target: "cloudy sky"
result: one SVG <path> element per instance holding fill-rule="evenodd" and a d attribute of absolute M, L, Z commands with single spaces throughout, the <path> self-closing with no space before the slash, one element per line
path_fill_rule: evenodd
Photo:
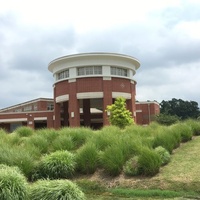
<path fill-rule="evenodd" d="M 26 101 L 41 97 L 53 97 L 52 89 L 53 79 L 52 75 L 47 68 L 50 61 L 58 57 L 70 54 L 90 52 L 109 52 L 125 54 L 135 57 L 140 61 L 141 67 L 137 70 L 137 74 L 133 77 L 137 82 L 137 100 L 141 101 L 150 100 L 156 100 L 159 102 L 174 98 L 197 101 L 200 107 L 200 0 L 147 0 L 16 0 L 0 0 L 0 109 Z"/>

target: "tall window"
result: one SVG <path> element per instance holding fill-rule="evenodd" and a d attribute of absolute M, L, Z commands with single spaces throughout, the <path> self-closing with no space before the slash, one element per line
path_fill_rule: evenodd
<path fill-rule="evenodd" d="M 64 79 L 64 78 L 68 78 L 69 76 L 69 70 L 64 70 L 66 71 L 59 72 L 57 75 L 57 80 Z"/>
<path fill-rule="evenodd" d="M 124 76 L 128 76 L 127 69 L 116 67 L 111 67 L 111 75 Z"/>
<path fill-rule="evenodd" d="M 77 74 L 78 76 L 87 75 L 101 75 L 102 73 L 102 66 L 86 66 L 84 67 L 79 67 L 77 70 Z"/>

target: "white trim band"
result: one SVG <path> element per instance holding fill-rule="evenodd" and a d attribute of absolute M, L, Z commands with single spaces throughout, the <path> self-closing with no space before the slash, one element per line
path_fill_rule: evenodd
<path fill-rule="evenodd" d="M 56 103 L 65 102 L 63 101 L 68 101 L 69 99 L 69 95 L 67 94 L 65 95 L 63 95 L 56 97 Z"/>
<path fill-rule="evenodd" d="M 88 92 L 86 93 L 77 93 L 77 99 L 88 99 L 99 98 L 103 98 L 103 92 Z"/>
<path fill-rule="evenodd" d="M 126 99 L 131 99 L 131 94 L 130 93 L 116 92 L 112 92 L 112 98 L 122 97 Z"/>
<path fill-rule="evenodd" d="M 9 122 L 20 122 L 27 121 L 27 118 L 13 118 L 11 119 L 0 119 L 0 123 Z"/>

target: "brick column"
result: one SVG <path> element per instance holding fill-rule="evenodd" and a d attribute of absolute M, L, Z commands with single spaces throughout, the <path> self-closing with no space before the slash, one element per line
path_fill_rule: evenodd
<path fill-rule="evenodd" d="M 34 118 L 32 114 L 27 114 L 27 126 L 33 128 L 34 129 L 35 128 L 34 119 Z"/>
<path fill-rule="evenodd" d="M 63 111 L 65 112 L 63 112 L 64 126 L 69 126 L 69 119 L 68 106 L 68 102 L 66 101 L 67 102 L 63 102 Z"/>
<path fill-rule="evenodd" d="M 47 117 L 47 128 L 53 128 L 54 127 L 53 124 L 53 115 L 51 114 L 50 113 Z"/>
<path fill-rule="evenodd" d="M 61 112 L 60 109 L 61 109 L 60 106 L 61 108 L 60 103 L 55 103 L 54 106 L 54 128 L 57 129 L 61 127 L 61 121 L 60 112 Z"/>
<path fill-rule="evenodd" d="M 131 113 L 132 111 L 132 115 L 134 119 L 134 122 L 136 122 L 136 110 L 135 97 L 135 93 L 136 95 L 135 90 L 135 82 L 131 82 L 130 85 L 131 99 L 128 99 L 127 102 L 127 108 Z"/>
<path fill-rule="evenodd" d="M 83 112 L 84 126 L 90 127 L 91 123 L 91 119 L 90 106 L 90 99 L 83 99 Z"/>
<path fill-rule="evenodd" d="M 76 82 L 76 80 L 74 80 L 74 82 L 69 83 L 69 103 L 68 107 L 69 117 L 69 126 L 72 127 L 79 127 L 80 125 L 80 109 L 79 102 L 76 95 L 77 95 Z"/>
<path fill-rule="evenodd" d="M 112 79 L 109 80 L 103 80 L 103 96 L 104 94 L 103 101 L 103 125 L 106 126 L 104 125 L 109 125 L 109 118 L 108 120 L 109 116 L 107 114 L 106 110 L 105 112 L 107 105 L 111 105 L 113 103 L 112 100 Z"/>

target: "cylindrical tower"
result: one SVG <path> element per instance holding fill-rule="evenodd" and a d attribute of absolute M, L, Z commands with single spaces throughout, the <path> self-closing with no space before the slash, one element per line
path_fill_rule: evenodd
<path fill-rule="evenodd" d="M 136 83 L 133 79 L 133 77 L 140 66 L 140 64 L 138 60 L 130 56 L 113 53 L 85 53 L 83 54 L 78 54 L 61 57 L 54 60 L 49 64 L 48 68 L 53 74 L 55 80 L 54 87 L 54 127 L 58 128 L 62 126 L 69 126 L 73 127 L 83 125 L 83 126 L 98 127 L 109 124 L 108 120 L 108 116 L 105 110 L 108 105 L 112 104 L 114 99 L 119 96 L 127 99 L 127 108 L 133 113 L 133 117 L 135 117 L 135 87 Z"/>

